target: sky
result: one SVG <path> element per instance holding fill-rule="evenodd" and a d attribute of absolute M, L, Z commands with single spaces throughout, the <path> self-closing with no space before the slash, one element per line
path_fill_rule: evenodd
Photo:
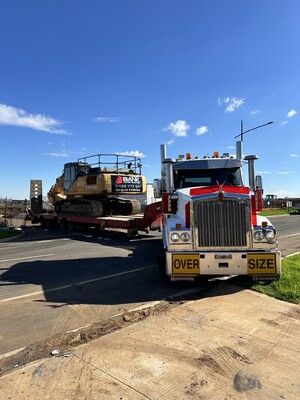
<path fill-rule="evenodd" d="M 280 197 L 300 197 L 300 23 L 300 0 L 88 0 L 2 0 L 0 11 L 0 198 L 29 199 L 30 179 L 42 179 L 44 196 L 62 171 L 64 164 L 86 156 L 102 153 L 120 153 L 136 155 L 142 158 L 143 172 L 149 183 L 160 176 L 160 144 L 167 144 L 167 157 L 173 157 L 190 152 L 194 156 L 212 155 L 214 151 L 235 155 L 236 137 L 241 131 L 242 120 L 244 133 L 243 154 L 257 154 L 256 173 L 262 175 L 265 194 L 274 194 Z M 265 124 L 270 121 L 274 123 L 250 131 L 256 127 Z"/>

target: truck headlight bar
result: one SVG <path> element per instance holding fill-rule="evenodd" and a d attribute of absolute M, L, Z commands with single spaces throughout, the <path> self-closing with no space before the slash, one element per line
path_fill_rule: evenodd
<path fill-rule="evenodd" d="M 180 237 L 178 233 L 172 233 L 170 236 L 170 237 L 172 241 L 173 242 L 177 243 L 180 239 Z"/>
<path fill-rule="evenodd" d="M 269 243 L 274 243 L 276 240 L 276 230 L 274 229 L 258 229 L 253 232 L 253 236 L 254 240 L 258 242 L 262 242 L 264 239 Z"/>
<path fill-rule="evenodd" d="M 187 243 L 191 241 L 191 236 L 189 232 L 185 231 L 181 231 L 179 232 L 171 232 L 169 238 L 170 236 L 170 242 L 177 243 Z"/>
<path fill-rule="evenodd" d="M 190 239 L 190 234 L 187 232 L 183 232 L 180 236 L 182 241 L 184 242 L 188 242 Z"/>
<path fill-rule="evenodd" d="M 273 243 L 276 237 L 276 234 L 274 230 L 268 230 L 270 231 L 266 231 L 265 236 L 266 240 L 270 243 Z"/>

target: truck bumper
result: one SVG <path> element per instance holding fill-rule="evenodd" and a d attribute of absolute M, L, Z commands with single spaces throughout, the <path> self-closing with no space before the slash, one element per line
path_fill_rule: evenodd
<path fill-rule="evenodd" d="M 277 279 L 281 272 L 281 253 L 278 249 L 271 251 L 252 251 L 230 252 L 170 252 L 166 251 L 166 274 L 173 280 L 194 280 L 197 276 L 206 275 L 214 276 L 235 275 L 247 275 L 251 276 L 256 280 L 268 280 Z"/>

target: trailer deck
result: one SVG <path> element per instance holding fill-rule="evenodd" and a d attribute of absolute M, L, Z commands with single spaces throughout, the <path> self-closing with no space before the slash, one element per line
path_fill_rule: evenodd
<path fill-rule="evenodd" d="M 110 229 L 126 231 L 128 236 L 136 236 L 140 230 L 149 234 L 149 231 L 160 230 L 162 223 L 161 202 L 157 202 L 148 205 L 145 210 L 144 214 L 139 214 L 127 216 L 114 215 L 102 217 L 91 217 L 82 215 L 78 215 L 50 213 L 33 214 L 31 218 L 33 223 L 39 223 L 46 228 L 59 227 L 72 231 L 76 229 L 76 226 L 94 227 L 100 230 Z"/>

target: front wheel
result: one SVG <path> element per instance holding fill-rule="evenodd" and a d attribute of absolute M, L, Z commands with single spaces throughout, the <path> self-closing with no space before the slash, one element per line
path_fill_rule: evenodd
<path fill-rule="evenodd" d="M 161 244 L 157 258 L 158 267 L 161 274 L 166 277 L 166 255 L 165 250 Z"/>

